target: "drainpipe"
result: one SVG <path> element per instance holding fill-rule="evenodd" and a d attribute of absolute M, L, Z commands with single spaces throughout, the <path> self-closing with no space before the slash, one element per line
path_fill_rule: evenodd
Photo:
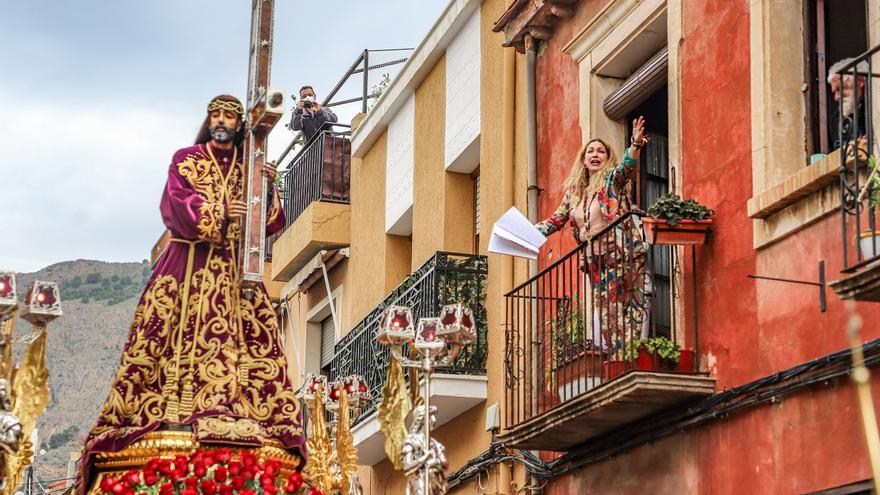
<path fill-rule="evenodd" d="M 538 223 L 538 198 L 539 192 L 537 176 L 536 86 L 536 72 L 535 63 L 537 47 L 537 42 L 530 34 L 526 34 L 524 41 L 526 64 L 526 95 L 527 103 L 526 107 L 527 147 L 527 176 L 528 186 L 527 193 L 529 221 L 533 224 Z M 538 329 L 536 318 L 537 312 L 532 310 L 533 324 L 531 325 L 532 331 L 533 357 L 540 351 Z M 527 476 L 527 485 L 531 494 L 535 495 L 541 493 L 540 480 L 532 476 Z M 529 260 L 529 277 L 534 278 L 538 272 L 538 265 L 537 260 Z M 538 370 L 538 359 L 532 359 L 532 376 L 537 376 Z M 538 451 L 532 451 L 537 457 Z"/>
<path fill-rule="evenodd" d="M 527 136 L 527 179 L 528 183 L 527 196 L 527 210 L 529 221 L 534 224 L 538 222 L 538 211 L 537 158 L 536 113 L 536 77 L 535 73 L 536 41 L 532 36 L 527 34 L 524 40 L 526 64 L 526 108 L 527 114 L 526 118 Z M 529 263 L 529 277 L 534 277 L 537 273 L 537 261 L 532 259 Z"/>
<path fill-rule="evenodd" d="M 516 53 L 514 48 L 505 48 L 504 53 L 502 72 L 503 81 L 502 94 L 502 158 L 501 162 L 502 192 L 502 210 L 505 211 L 514 205 L 514 188 L 515 178 L 514 167 L 515 131 L 515 101 Z M 502 279 L 502 293 L 506 293 L 514 287 L 514 259 L 509 256 L 500 256 Z M 512 466 L 508 463 L 499 463 L 496 490 L 499 494 L 511 494 Z M 506 410 L 506 403 L 501 410 Z"/>

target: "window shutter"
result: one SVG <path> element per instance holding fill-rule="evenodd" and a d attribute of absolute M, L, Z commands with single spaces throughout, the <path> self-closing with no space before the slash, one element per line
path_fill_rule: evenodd
<path fill-rule="evenodd" d="M 623 82 L 620 87 L 605 98 L 602 109 L 611 120 L 619 120 L 623 118 L 654 93 L 658 89 L 667 85 L 668 63 L 668 48 L 664 47 Z"/>
<path fill-rule="evenodd" d="M 328 365 L 334 356 L 335 350 L 335 330 L 332 317 L 331 315 L 321 321 L 321 367 L 323 368 Z"/>

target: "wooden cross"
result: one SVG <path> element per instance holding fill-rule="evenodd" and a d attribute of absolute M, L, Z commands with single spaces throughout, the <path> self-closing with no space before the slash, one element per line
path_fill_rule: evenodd
<path fill-rule="evenodd" d="M 271 190 L 263 173 L 266 158 L 267 136 L 282 116 L 283 106 L 283 93 L 269 89 L 271 57 L 273 41 L 274 0 L 253 0 L 246 119 L 244 190 L 248 211 L 244 219 L 239 268 L 243 287 L 247 293 L 252 293 L 253 288 L 263 280 L 265 248 L 266 202 L 273 199 L 265 194 Z"/>

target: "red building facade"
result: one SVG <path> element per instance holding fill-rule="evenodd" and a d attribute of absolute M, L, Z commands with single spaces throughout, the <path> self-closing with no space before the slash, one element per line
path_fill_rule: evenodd
<path fill-rule="evenodd" d="M 572 2 L 515 2 L 495 27 L 504 33 L 505 43 L 523 52 L 534 50 L 534 67 L 522 57 L 534 76 L 538 217 L 548 217 L 560 202 L 565 180 L 583 139 L 601 136 L 621 153 L 628 140 L 627 119 L 646 112 L 649 134 L 664 142 L 665 173 L 651 175 L 642 163 L 633 191 L 636 205 L 646 209 L 662 187 L 703 203 L 716 211 L 709 241 L 697 249 L 695 261 L 685 249 L 683 271 L 671 277 L 678 288 L 678 318 L 689 335 L 699 321 L 699 372 L 715 379 L 715 394 L 622 424 L 573 447 L 539 449 L 555 452 L 551 476 L 542 493 L 716 493 L 868 493 L 871 472 L 855 389 L 849 377 L 847 324 L 852 313 L 829 286 L 825 311 L 820 310 L 820 262 L 828 282 L 866 276 L 878 263 L 843 272 L 857 262 L 852 228 L 844 235 L 841 224 L 852 220 L 841 213 L 840 152 L 833 151 L 834 131 L 827 131 L 836 104 L 823 75 L 839 58 L 856 57 L 880 41 L 870 26 L 880 15 L 880 3 L 872 0 L 835 5 L 819 0 L 790 2 L 675 0 L 665 1 L 583 0 Z M 869 347 L 880 335 L 880 303 L 858 300 L 853 307 L 863 322 L 861 339 Z M 550 238 L 542 251 L 540 268 L 550 268 L 576 246 L 568 229 Z M 652 72 L 645 64 L 666 51 L 665 83 L 656 88 L 619 89 Z M 629 104 L 625 117 L 609 117 L 609 96 Z M 880 380 L 871 379 L 876 404 L 880 393 Z M 809 282 L 815 285 L 749 277 L 755 276 Z M 506 425 L 513 432 L 526 422 Z M 830 492 L 843 486 L 854 491 Z M 682 335 L 684 346 L 694 344 Z"/>

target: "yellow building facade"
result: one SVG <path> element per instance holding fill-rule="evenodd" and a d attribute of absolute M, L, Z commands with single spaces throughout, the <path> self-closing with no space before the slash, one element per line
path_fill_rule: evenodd
<path fill-rule="evenodd" d="M 460 300 L 457 290 L 479 291 L 484 329 L 464 371 L 456 374 L 438 373 L 432 402 L 440 408 L 435 437 L 446 446 L 450 474 L 488 450 L 502 423 L 504 402 L 504 294 L 513 286 L 514 274 L 520 281 L 528 275 L 526 263 L 486 252 L 492 224 L 511 206 L 526 210 L 525 139 L 522 132 L 525 115 L 524 104 L 516 105 L 516 93 L 524 94 L 525 80 L 522 58 L 502 45 L 502 36 L 491 29 L 506 7 L 503 0 L 452 0 L 372 110 L 355 118 L 351 128 L 350 201 L 314 200 L 294 219 L 273 245 L 272 279 L 281 283 L 282 323 L 286 335 L 289 372 L 298 388 L 306 373 L 344 374 L 351 370 L 375 369 L 384 378 L 384 360 L 356 334 L 368 332 L 382 306 L 402 298 L 423 308 Z M 375 413 L 364 413 L 353 429 L 361 460 L 360 478 L 366 493 L 404 493 L 406 481 L 385 456 Z M 509 493 L 511 479 L 523 481 L 506 463 L 489 466 L 487 493 Z M 453 493 L 479 493 L 471 479 L 454 489 Z"/>

